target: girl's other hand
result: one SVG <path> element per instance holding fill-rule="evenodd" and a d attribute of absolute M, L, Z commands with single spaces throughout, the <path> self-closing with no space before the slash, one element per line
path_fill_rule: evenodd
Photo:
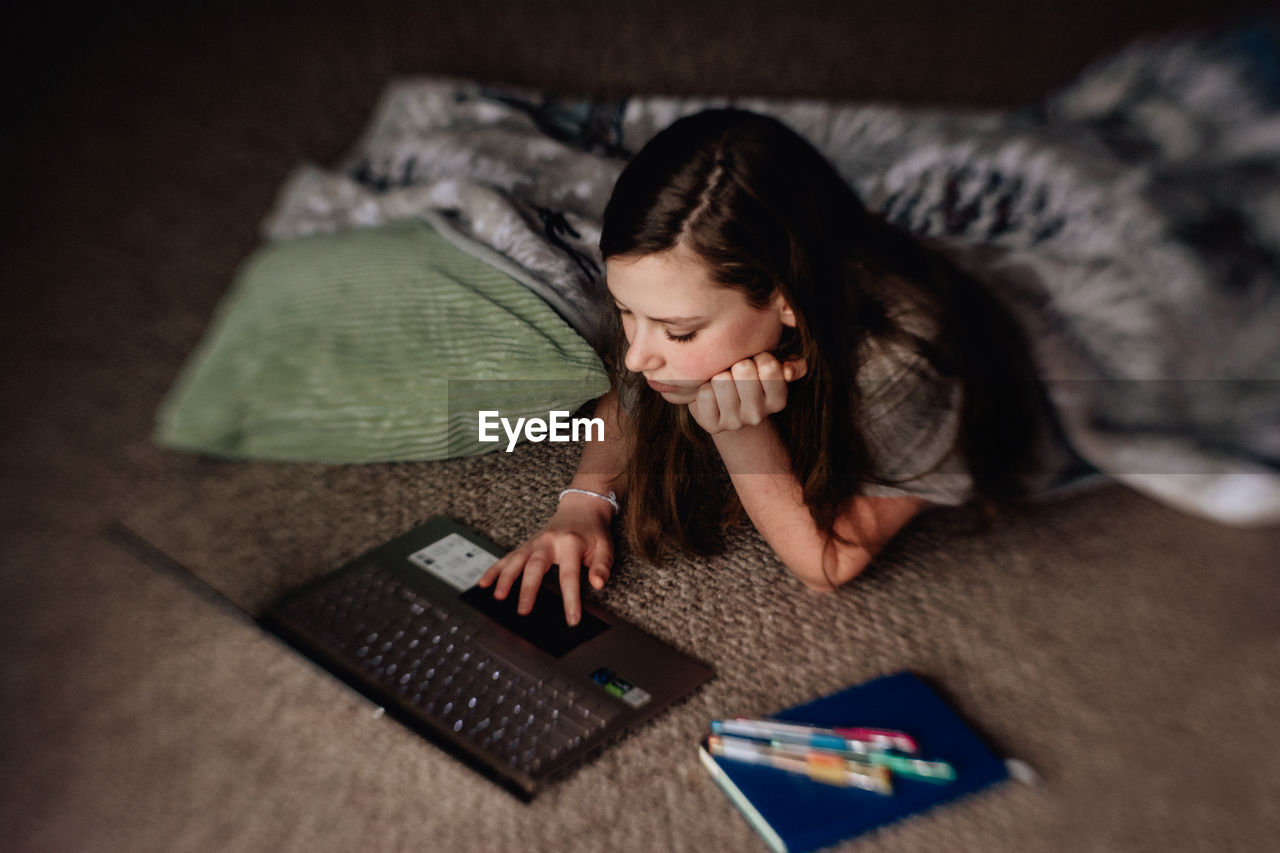
<path fill-rule="evenodd" d="M 712 435 L 762 423 L 768 416 L 785 408 L 788 390 L 787 383 L 805 376 L 807 366 L 803 359 L 796 359 L 783 363 L 770 353 L 764 352 L 734 364 L 727 370 L 715 375 L 701 386 L 694 400 L 688 404 L 690 412 L 697 423 Z"/>
<path fill-rule="evenodd" d="M 521 590 L 516 612 L 523 614 L 531 613 L 543 576 L 557 565 L 566 620 L 569 625 L 577 625 L 581 618 L 580 575 L 582 566 L 588 567 L 588 578 L 592 588 L 601 589 L 609 577 L 614 555 L 610 526 L 612 509 L 597 498 L 587 495 L 567 494 L 545 528 L 492 565 L 476 582 L 482 589 L 494 585 L 494 598 L 505 599 L 519 577 Z"/>

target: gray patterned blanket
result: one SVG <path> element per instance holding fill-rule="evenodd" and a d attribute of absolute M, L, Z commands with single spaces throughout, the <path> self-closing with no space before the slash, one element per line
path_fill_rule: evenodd
<path fill-rule="evenodd" d="M 389 84 L 363 137 L 334 170 L 303 163 L 289 178 L 263 228 L 270 240 L 426 217 L 458 246 L 508 270 L 545 299 L 579 332 L 594 342 L 603 306 L 603 267 L 596 247 L 603 207 L 625 159 L 661 128 L 683 114 L 726 103 L 775 115 L 812 141 L 842 172 L 869 206 L 948 254 L 1002 296 L 1029 329 L 1039 370 L 1073 449 L 1097 469 L 1174 506 L 1232 524 L 1280 523 L 1280 18 L 1264 16 L 1215 31 L 1139 41 L 1088 68 L 1073 83 L 1018 111 L 958 111 L 797 99 L 639 96 L 613 100 L 564 97 L 531 90 L 438 78 L 401 79 Z"/>

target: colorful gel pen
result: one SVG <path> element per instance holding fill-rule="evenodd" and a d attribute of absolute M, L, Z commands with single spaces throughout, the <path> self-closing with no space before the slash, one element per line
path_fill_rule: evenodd
<path fill-rule="evenodd" d="M 831 730 L 836 734 L 849 740 L 864 742 L 890 749 L 894 749 L 905 753 L 914 754 L 918 753 L 918 745 L 914 738 L 907 734 L 899 731 L 893 730 L 863 727 L 836 727 Z"/>
<path fill-rule="evenodd" d="M 897 775 L 921 781 L 940 783 L 948 783 L 956 779 L 956 772 L 950 763 L 937 760 L 927 760 L 872 750 L 868 751 L 831 750 L 825 747 L 816 747 L 774 740 L 769 743 L 774 748 L 790 756 L 822 754 L 864 766 L 880 767 Z"/>
<path fill-rule="evenodd" d="M 927 760 L 881 752 L 872 751 L 865 753 L 849 753 L 870 764 L 885 767 L 898 775 L 922 781 L 941 783 L 948 783 L 956 779 L 956 772 L 953 766 L 946 762 L 935 760 Z"/>
<path fill-rule="evenodd" d="M 892 730 L 861 727 L 826 728 L 768 720 L 736 718 L 723 720 L 713 720 L 711 726 L 713 732 L 770 740 L 804 744 L 821 748 L 863 752 L 875 750 L 893 749 L 914 754 L 918 748 L 915 740 L 905 733 Z"/>
<path fill-rule="evenodd" d="M 949 783 L 957 777 L 954 768 L 946 762 L 922 760 L 913 756 L 895 755 L 874 744 L 837 735 L 835 730 L 768 720 L 736 718 L 711 721 L 711 728 L 714 733 L 740 736 L 768 741 L 774 744 L 791 744 L 832 751 L 840 757 L 886 767 L 894 773 L 917 780 L 941 783 Z M 914 748 L 915 741 L 903 733 L 891 732 L 908 740 Z M 890 730 L 873 730 L 883 734 L 890 734 Z"/>
<path fill-rule="evenodd" d="M 805 775 L 813 781 L 844 787 L 855 787 L 886 795 L 893 793 L 889 768 L 843 759 L 833 754 L 809 750 L 794 744 L 771 744 L 729 736 L 711 735 L 708 739 L 708 749 L 713 755 L 754 764 L 758 764 Z"/>

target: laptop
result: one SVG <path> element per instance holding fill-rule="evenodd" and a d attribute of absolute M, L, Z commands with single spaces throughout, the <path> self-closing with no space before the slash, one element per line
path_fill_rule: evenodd
<path fill-rule="evenodd" d="M 580 624 L 568 627 L 556 583 L 542 583 L 532 614 L 517 615 L 518 584 L 502 602 L 474 583 L 506 550 L 450 519 L 438 516 L 272 603 L 262 619 L 264 626 L 380 706 L 388 714 L 526 800 L 629 729 L 658 714 L 713 677 L 714 669 L 592 602 L 584 600 Z"/>

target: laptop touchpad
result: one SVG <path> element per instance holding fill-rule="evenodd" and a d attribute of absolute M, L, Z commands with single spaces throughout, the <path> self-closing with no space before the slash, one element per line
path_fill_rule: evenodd
<path fill-rule="evenodd" d="M 554 587 L 554 574 L 549 573 L 539 590 L 532 612 L 527 615 L 517 614 L 520 584 L 518 579 L 504 600 L 494 599 L 491 589 L 472 587 L 460 595 L 460 599 L 507 629 L 551 655 L 558 658 L 585 642 L 599 635 L 609 628 L 609 624 L 584 609 L 580 623 L 576 627 L 566 624 L 562 599 Z"/>

